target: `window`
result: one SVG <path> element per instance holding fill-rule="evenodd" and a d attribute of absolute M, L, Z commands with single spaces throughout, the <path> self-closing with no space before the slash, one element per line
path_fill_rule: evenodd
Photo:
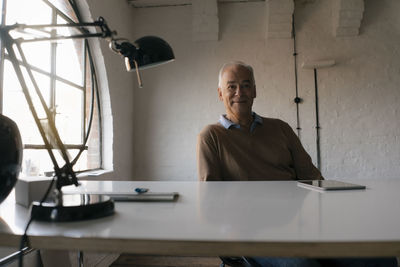
<path fill-rule="evenodd" d="M 82 38 L 50 42 L 22 42 L 22 48 L 28 63 L 28 67 L 32 70 L 34 77 L 54 119 L 61 138 L 70 156 L 71 161 L 77 158 L 74 168 L 76 172 L 101 168 L 101 122 L 99 96 L 95 70 L 91 56 L 91 51 L 87 41 Z M 32 176 L 49 174 L 53 172 L 53 165 L 48 154 L 22 91 L 21 87 L 3 44 L 1 48 L 0 85 L 0 112 L 14 120 L 19 128 L 24 146 L 23 165 L 23 175 Z M 80 21 L 80 15 L 73 0 L 0 0 L 3 15 L 1 19 L 2 25 L 23 24 L 33 25 L 40 24 L 62 24 Z M 84 33 L 81 29 L 63 27 L 61 28 L 30 32 L 22 31 L 12 33 L 13 38 L 23 37 L 25 39 L 41 36 L 51 36 L 77 34 Z M 20 61 L 20 65 L 27 80 L 26 66 Z M 39 118 L 44 116 L 44 111 L 38 110 Z M 60 155 L 58 159 L 60 167 L 64 165 Z M 34 103 L 40 101 L 33 98 Z M 17 54 L 18 59 L 22 57 Z M 28 83 L 28 87 L 33 85 Z M 59 156 L 56 151 L 55 156 Z"/>

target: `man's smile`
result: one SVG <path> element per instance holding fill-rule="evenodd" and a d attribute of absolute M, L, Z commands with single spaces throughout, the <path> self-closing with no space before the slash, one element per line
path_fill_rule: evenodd
<path fill-rule="evenodd" d="M 247 100 L 245 99 L 241 99 L 243 100 L 233 100 L 232 103 L 235 104 L 235 103 L 240 104 L 247 103 Z"/>

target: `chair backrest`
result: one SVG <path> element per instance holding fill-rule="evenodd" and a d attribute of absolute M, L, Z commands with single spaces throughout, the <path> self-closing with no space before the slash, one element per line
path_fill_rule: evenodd
<path fill-rule="evenodd" d="M 222 262 L 221 267 L 225 266 L 236 267 L 263 267 L 255 261 L 255 260 L 250 257 L 218 257 L 220 258 Z"/>

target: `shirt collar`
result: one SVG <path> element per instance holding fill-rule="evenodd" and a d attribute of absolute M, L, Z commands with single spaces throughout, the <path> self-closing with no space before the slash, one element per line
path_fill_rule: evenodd
<path fill-rule="evenodd" d="M 234 123 L 228 119 L 227 119 L 225 114 L 221 115 L 220 114 L 219 122 L 224 128 L 229 129 L 230 129 L 231 127 L 240 129 L 240 125 Z M 254 119 L 251 125 L 250 130 L 252 133 L 257 125 L 261 125 L 263 124 L 263 120 L 262 119 L 259 115 L 254 112 L 252 112 L 253 117 Z"/>

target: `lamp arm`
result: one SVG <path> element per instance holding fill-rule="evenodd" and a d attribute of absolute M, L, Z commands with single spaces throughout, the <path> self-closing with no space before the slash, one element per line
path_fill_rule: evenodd
<path fill-rule="evenodd" d="M 74 27 L 78 28 L 85 27 L 98 27 L 102 28 L 102 32 L 107 32 L 112 33 L 112 32 L 108 27 L 105 21 L 101 16 L 99 19 L 93 22 L 86 22 L 74 23 L 54 24 L 34 24 L 36 25 L 19 24 L 17 23 L 6 27 L 13 29 L 38 29 L 40 30 L 46 28 L 51 28 L 70 27 Z M 83 30 L 86 31 L 86 29 Z"/>
<path fill-rule="evenodd" d="M 65 36 L 45 37 L 41 37 L 29 39 L 24 39 L 20 38 L 19 41 L 21 43 L 32 42 L 51 41 L 71 39 L 77 39 L 100 38 L 108 38 L 112 39 L 115 34 L 116 36 L 116 31 L 111 31 L 108 26 L 104 18 L 100 17 L 99 19 L 93 22 L 85 23 L 86 22 L 80 23 L 52 24 L 40 24 L 36 25 L 16 24 L 4 27 L 5 31 L 18 30 L 24 30 L 28 29 L 41 30 L 48 28 L 50 29 L 61 28 L 80 28 L 83 32 L 82 34 L 78 34 Z M 87 29 L 82 27 L 93 27 L 101 29 L 99 33 L 90 33 Z"/>
<path fill-rule="evenodd" d="M 52 161 L 57 178 L 57 189 L 60 190 L 62 186 L 73 184 L 77 186 L 78 182 L 69 159 L 66 149 L 60 138 L 50 111 L 41 93 L 31 70 L 19 43 L 12 38 L 7 30 L 1 29 L 1 38 L 7 51 L 21 86 L 21 87 L 41 136 Z M 55 139 L 57 148 L 60 152 L 65 163 L 65 164 L 61 169 L 59 166 L 52 150 L 54 147 L 46 135 L 46 131 L 41 123 L 34 105 L 27 85 L 13 47 L 14 43 L 15 44 L 21 57 L 22 61 L 25 66 L 36 93 L 46 114 L 47 119 L 51 136 Z"/>
<path fill-rule="evenodd" d="M 21 43 L 70 39 L 106 38 L 110 38 L 112 41 L 113 36 L 116 32 L 110 30 L 104 19 L 101 16 L 98 20 L 88 23 L 49 24 L 33 25 L 17 24 L 1 27 L 1 38 L 4 43 L 9 56 L 27 102 L 44 143 L 53 164 L 55 173 L 57 180 L 56 188 L 60 191 L 63 186 L 72 184 L 79 185 L 75 172 L 73 170 L 73 166 L 76 162 L 77 158 L 71 162 L 67 151 L 58 133 L 53 116 L 46 103 L 42 95 L 21 47 Z M 52 29 L 61 27 L 76 28 L 81 28 L 82 34 L 63 36 L 43 37 L 28 39 L 19 38 L 15 39 L 10 35 L 10 31 L 17 30 L 23 30 L 27 29 L 42 30 L 48 28 Z M 46 131 L 40 120 L 37 112 L 20 66 L 14 49 L 15 44 L 23 63 L 28 73 L 29 78 L 33 85 L 35 92 L 39 99 L 46 116 L 49 129 Z M 58 149 L 65 163 L 63 167 L 60 168 L 53 152 L 54 147 Z M 87 29 L 82 27 L 99 27 L 101 32 L 97 33 L 90 33 Z M 46 133 L 50 135 L 46 137 Z M 55 140 L 55 144 L 51 143 Z"/>
<path fill-rule="evenodd" d="M 78 181 L 72 167 L 76 163 L 79 156 L 83 150 L 81 150 L 73 161 L 70 161 L 68 153 L 60 137 L 55 124 L 55 120 L 44 99 L 33 75 L 32 70 L 25 57 L 21 44 L 28 42 L 51 41 L 55 40 L 70 39 L 107 38 L 110 43 L 110 48 L 115 52 L 125 58 L 127 71 L 132 71 L 132 60 L 134 64 L 140 88 L 142 85 L 139 69 L 139 59 L 141 58 L 140 45 L 130 43 L 126 40 L 122 39 L 114 39 L 115 31 L 111 31 L 102 16 L 94 22 L 84 23 L 50 24 L 34 25 L 19 24 L 0 26 L 1 39 L 4 44 L 17 76 L 30 109 L 50 157 L 54 166 L 55 174 L 57 178 L 57 189 L 60 191 L 63 186 L 73 184 L 77 186 L 79 185 Z M 72 27 L 79 28 L 82 34 L 70 35 L 64 35 L 26 39 L 22 38 L 15 39 L 10 35 L 10 31 L 30 29 L 37 30 L 48 33 L 46 29 L 60 28 L 58 27 Z M 22 62 L 26 69 L 30 80 L 34 86 L 35 92 L 39 99 L 46 116 L 49 129 L 46 131 L 39 118 L 33 102 L 18 60 L 14 46 L 16 47 L 20 55 Z M 167 62 L 173 60 L 174 58 L 171 48 L 162 40 L 158 38 L 157 41 L 159 46 L 161 40 L 162 47 L 167 49 L 168 55 L 163 61 L 158 60 L 154 62 Z M 61 169 L 59 166 L 53 152 L 54 147 L 58 149 L 65 163 Z M 92 33 L 84 27 L 96 27 L 100 28 L 100 32 Z M 144 63 L 140 61 L 141 65 L 152 65 L 154 61 Z M 87 136 L 85 136 L 85 143 L 87 140 Z M 136 41 L 143 41 L 142 38 Z M 153 42 L 155 37 L 151 37 Z M 50 133 L 50 137 L 45 135 Z M 123 42 L 117 42 L 123 40 Z"/>
<path fill-rule="evenodd" d="M 67 36 L 46 37 L 35 38 L 31 39 L 21 39 L 20 42 L 21 43 L 40 42 L 47 41 L 53 41 L 71 39 L 81 39 L 96 38 L 94 37 L 101 38 L 105 38 L 103 34 L 104 33 L 90 33 L 88 34 L 83 34 Z"/>

